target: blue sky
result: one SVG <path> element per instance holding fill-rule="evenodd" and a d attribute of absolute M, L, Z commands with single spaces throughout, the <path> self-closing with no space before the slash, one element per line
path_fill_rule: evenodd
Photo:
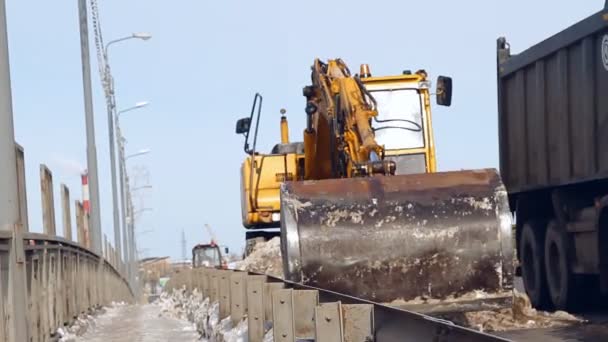
<path fill-rule="evenodd" d="M 255 91 L 264 94 L 261 147 L 268 151 L 278 139 L 279 108 L 287 108 L 292 140 L 300 138 L 305 118 L 301 88 L 310 81 L 310 66 L 315 58 L 342 58 L 356 71 L 360 63 L 369 63 L 375 75 L 400 73 L 403 69 L 426 69 L 433 78 L 445 74 L 454 77 L 454 100 L 451 108 L 434 108 L 434 125 L 439 169 L 444 170 L 498 166 L 495 58 L 496 37 L 505 35 L 516 53 L 601 9 L 605 0 L 576 1 L 552 0 L 524 1 L 327 1 L 286 2 L 282 1 L 200 1 L 108 0 L 99 2 L 105 42 L 139 31 L 152 32 L 153 38 L 147 42 L 132 40 L 113 46 L 110 57 L 116 82 L 118 107 L 126 108 L 141 100 L 151 101 L 149 107 L 126 114 L 121 124 L 128 140 L 128 152 L 150 147 L 152 154 L 133 159 L 130 168 L 146 169 L 153 189 L 140 194 L 145 207 L 154 208 L 138 220 L 139 244 L 145 256 L 162 255 L 181 258 L 181 230 L 185 231 L 188 249 L 196 243 L 210 239 L 203 227 L 206 222 L 214 228 L 220 242 L 239 252 L 244 244 L 244 230 L 240 222 L 239 167 L 243 159 L 242 137 L 234 134 L 235 121 L 248 113 Z M 79 169 L 87 165 L 76 1 L 27 1 L 7 0 L 11 70 L 16 139 L 26 150 L 27 182 L 30 230 L 41 231 L 39 164 L 46 163 L 54 173 L 58 231 L 62 231 L 59 208 L 59 182 L 69 185 L 73 199 L 81 196 Z M 113 234 L 106 112 L 95 61 L 93 57 L 97 150 L 99 162 L 103 230 L 111 240 Z"/>

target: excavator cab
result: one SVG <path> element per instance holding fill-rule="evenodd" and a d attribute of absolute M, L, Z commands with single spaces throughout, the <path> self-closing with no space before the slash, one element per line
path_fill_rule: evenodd
<path fill-rule="evenodd" d="M 205 267 L 211 268 L 226 269 L 227 265 L 222 254 L 220 247 L 213 242 L 209 244 L 199 244 L 193 247 L 192 252 L 192 258 L 193 268 Z M 227 255 L 228 249 L 226 247 L 224 250 Z"/>
<path fill-rule="evenodd" d="M 369 95 L 375 102 L 378 114 L 372 120 L 372 127 L 377 142 L 385 148 L 385 158 L 395 162 L 396 175 L 436 172 L 436 165 L 434 141 L 432 127 L 430 98 L 431 92 L 431 82 L 428 81 L 426 72 L 422 69 L 416 72 L 404 71 L 402 75 L 373 77 L 367 65 L 362 65 L 360 79 Z M 438 79 L 437 94 L 437 104 L 451 106 L 452 83 L 451 78 L 440 75 Z"/>

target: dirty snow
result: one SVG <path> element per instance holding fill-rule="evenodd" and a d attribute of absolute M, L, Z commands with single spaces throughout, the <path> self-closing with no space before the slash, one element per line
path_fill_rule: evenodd
<path fill-rule="evenodd" d="M 280 241 L 280 237 L 275 237 L 269 241 L 257 243 L 249 256 L 235 265 L 237 270 L 245 270 L 253 272 L 261 273 L 281 278 L 283 278 L 283 267 L 281 255 Z"/>
<path fill-rule="evenodd" d="M 528 298 L 526 295 L 515 290 L 513 300 L 513 307 L 494 311 L 482 311 L 465 313 L 463 321 L 455 320 L 457 324 L 462 324 L 481 331 L 491 332 L 492 331 L 503 331 L 515 329 L 542 328 L 550 327 L 565 326 L 585 322 L 580 318 L 563 311 L 558 311 L 551 313 L 537 310 L 532 307 Z"/>
<path fill-rule="evenodd" d="M 211 342 L 247 342 L 248 324 L 247 318 L 242 319 L 235 327 L 229 317 L 219 320 L 219 302 L 210 303 L 208 298 L 203 299 L 200 293 L 195 289 L 192 294 L 188 294 L 183 290 L 175 290 L 170 294 L 164 292 L 154 304 L 160 306 L 161 310 L 161 315 L 190 321 L 194 326 L 200 337 L 200 341 Z"/>
<path fill-rule="evenodd" d="M 68 328 L 58 329 L 59 341 L 68 342 L 78 342 L 82 341 L 92 342 L 111 341 L 120 342 L 143 341 L 153 342 L 158 341 L 197 341 L 199 337 L 194 327 L 186 321 L 160 316 L 160 308 L 151 304 L 141 305 L 126 305 L 122 303 L 116 303 L 97 311 L 91 316 L 78 320 Z M 84 332 L 83 326 L 87 328 Z"/>
<path fill-rule="evenodd" d="M 103 315 L 111 315 L 115 313 L 116 309 L 128 305 L 123 302 L 112 302 L 108 307 L 100 308 L 96 310 L 89 310 L 87 313 L 81 314 L 68 326 L 59 327 L 56 332 L 57 337 L 59 338 L 59 342 L 69 342 L 76 341 L 78 337 L 86 333 L 90 329 L 94 329 L 96 325 L 96 317 Z"/>

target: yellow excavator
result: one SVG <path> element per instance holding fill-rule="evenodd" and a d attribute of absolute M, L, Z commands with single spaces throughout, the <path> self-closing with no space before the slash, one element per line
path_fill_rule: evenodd
<path fill-rule="evenodd" d="M 437 172 L 431 116 L 431 83 L 425 70 L 405 71 L 400 75 L 373 77 L 367 64 L 362 65 L 359 74 L 353 75 L 341 59 L 323 61 L 316 59 L 312 68 L 311 85 L 304 87 L 306 123 L 302 142 L 289 142 L 287 117 L 281 116 L 281 142 L 268 154 L 258 153 L 256 146 L 263 97 L 256 93 L 250 116 L 237 121 L 236 133 L 245 134 L 245 151 L 248 155 L 241 167 L 241 193 L 243 226 L 254 231 L 265 228 L 280 228 L 281 246 L 285 278 L 366 299 L 426 312 L 466 311 L 506 306 L 511 302 L 513 281 L 513 252 L 511 244 L 511 218 L 505 189 L 495 169 Z M 451 106 L 452 78 L 439 76 L 435 94 L 437 105 Z"/>

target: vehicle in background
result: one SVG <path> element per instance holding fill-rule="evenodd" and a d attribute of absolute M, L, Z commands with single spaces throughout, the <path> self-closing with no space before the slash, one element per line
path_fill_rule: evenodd
<path fill-rule="evenodd" d="M 518 267 L 527 293 L 533 305 L 538 308 L 576 309 L 582 302 L 582 295 L 608 294 L 608 1 L 606 8 L 540 43 L 518 54 L 512 54 L 506 38 L 499 38 L 497 43 L 498 109 L 500 157 L 500 172 L 508 191 L 510 206 L 515 215 Z"/>
<path fill-rule="evenodd" d="M 220 247 L 212 241 L 211 243 L 207 244 L 198 244 L 192 248 L 192 268 L 205 267 L 211 267 L 221 269 L 227 269 L 227 263 L 224 255 L 225 255 L 228 255 L 229 251 L 227 247 L 223 247 L 224 251 L 223 255 Z"/>

